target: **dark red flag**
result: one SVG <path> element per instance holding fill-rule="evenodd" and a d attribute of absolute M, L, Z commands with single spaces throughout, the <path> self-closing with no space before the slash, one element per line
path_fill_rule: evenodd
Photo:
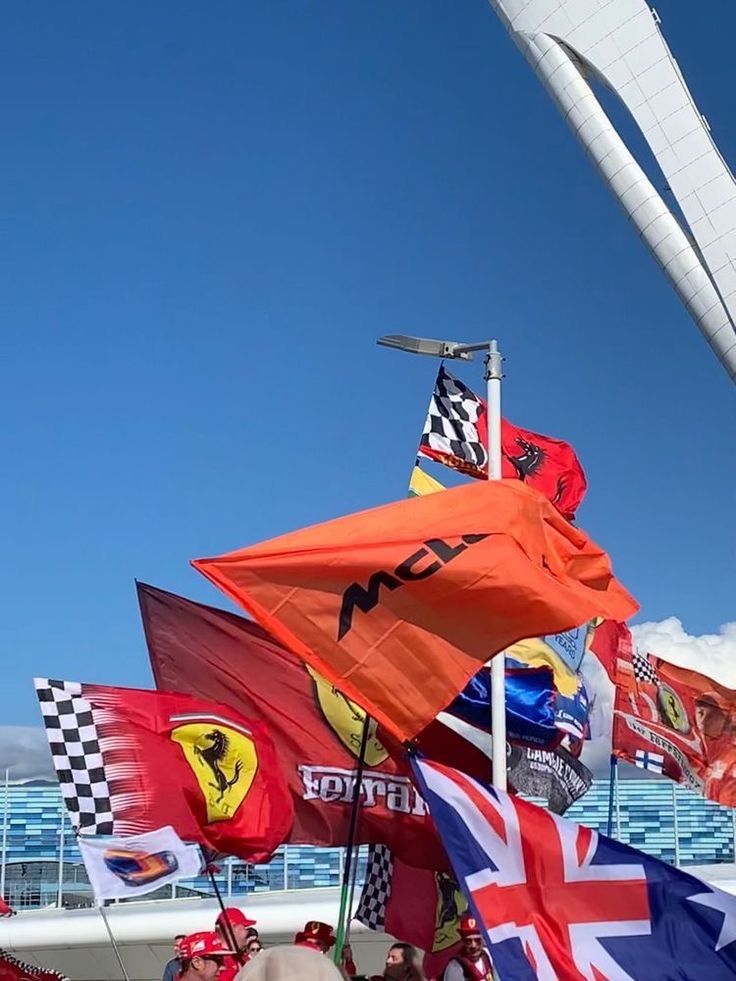
<path fill-rule="evenodd" d="M 289 842 L 326 846 L 345 845 L 365 713 L 259 627 L 237 615 L 197 603 L 141 583 L 138 594 L 155 683 L 159 689 L 193 692 L 216 700 L 268 725 L 294 800 L 295 820 Z M 391 758 L 383 735 L 372 721 L 362 790 L 363 802 L 358 829 L 359 843 L 385 843 L 412 864 L 429 868 L 445 868 L 447 861 L 422 801 L 415 790 L 405 767 Z"/>
<path fill-rule="evenodd" d="M 266 861 L 291 832 L 294 808 L 266 727 L 221 704 L 186 695 L 40 679 L 34 681 L 60 786 L 75 829 L 83 833 L 131 836 L 170 825 L 182 840 L 196 842 L 214 851 L 234 855 L 252 863 Z"/>

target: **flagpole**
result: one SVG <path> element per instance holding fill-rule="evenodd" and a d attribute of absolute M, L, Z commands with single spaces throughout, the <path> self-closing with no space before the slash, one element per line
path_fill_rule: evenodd
<path fill-rule="evenodd" d="M 610 838 L 613 834 L 614 797 L 614 785 L 616 778 L 616 773 L 617 759 L 615 755 L 611 754 L 610 761 L 609 784 L 608 821 L 607 819 L 607 836 Z"/>
<path fill-rule="evenodd" d="M 505 697 L 505 656 L 502 651 L 493 657 L 490 664 L 491 696 L 492 779 L 495 786 L 502 790 L 507 790 L 506 706 Z M 502 473 L 501 438 L 501 401 L 502 359 L 496 340 L 491 340 L 488 345 L 488 352 L 485 359 L 485 377 L 487 388 L 488 460 L 488 480 L 501 479 Z"/>
<path fill-rule="evenodd" d="M 100 904 L 99 909 L 109 937 L 117 959 L 123 975 L 124 981 L 130 981 L 116 941 L 114 937 L 104 910 L 104 906 Z"/>
<path fill-rule="evenodd" d="M 675 867 L 680 868 L 679 831 L 679 826 L 677 806 L 677 785 L 673 780 L 671 785 L 672 789 L 673 817 L 674 849 Z"/>
<path fill-rule="evenodd" d="M 8 823 L 9 807 L 9 768 L 5 768 L 5 790 L 3 814 L 2 847 L 2 864 L 0 872 L 0 898 L 5 899 L 7 852 Z"/>
<path fill-rule="evenodd" d="M 361 797 L 363 774 L 371 720 L 370 716 L 366 712 L 364 720 L 351 809 L 347 846 L 342 880 L 334 960 L 336 966 L 341 963 L 346 930 L 345 918 L 347 909 L 350 884 L 351 870 L 353 862 L 353 851 L 361 805 Z"/>
<path fill-rule="evenodd" d="M 234 956 L 239 965 L 243 965 L 243 958 L 241 954 L 235 937 L 233 928 L 211 865 L 208 865 L 207 871 L 220 907 L 228 940 L 234 953 Z"/>

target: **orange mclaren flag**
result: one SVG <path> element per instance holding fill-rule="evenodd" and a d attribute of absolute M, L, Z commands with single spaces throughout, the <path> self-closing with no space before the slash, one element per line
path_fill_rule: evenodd
<path fill-rule="evenodd" d="M 215 558 L 195 560 L 192 565 L 243 607 L 273 635 L 401 739 L 411 738 L 440 713 L 488 658 L 523 638 L 561 632 L 598 616 L 623 621 L 638 610 L 638 605 L 613 576 L 607 554 L 568 522 L 541 493 L 515 480 L 485 482 L 406 500 L 340 518 Z"/>

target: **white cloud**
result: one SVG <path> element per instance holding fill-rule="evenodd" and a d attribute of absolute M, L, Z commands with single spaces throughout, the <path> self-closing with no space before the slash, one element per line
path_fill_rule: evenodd
<path fill-rule="evenodd" d="M 0 726 L 0 780 L 4 780 L 6 767 L 9 771 L 9 777 L 11 781 L 38 779 L 55 779 L 54 769 L 44 728 L 17 726 Z"/>
<path fill-rule="evenodd" d="M 678 618 L 670 617 L 660 622 L 649 622 L 632 626 L 632 633 L 638 647 L 675 665 L 695 670 L 730 688 L 736 689 L 736 621 L 721 626 L 719 633 L 696 636 L 689 635 Z"/>

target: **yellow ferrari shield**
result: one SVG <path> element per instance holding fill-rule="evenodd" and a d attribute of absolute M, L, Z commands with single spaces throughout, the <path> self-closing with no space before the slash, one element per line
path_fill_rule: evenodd
<path fill-rule="evenodd" d="M 324 718 L 347 749 L 357 758 L 359 757 L 363 727 L 366 714 L 362 708 L 335 689 L 333 685 L 307 665 L 307 670 L 314 683 L 317 701 Z M 366 765 L 372 767 L 380 765 L 389 755 L 382 743 L 376 738 L 377 726 L 376 720 L 371 720 L 365 758 Z"/>
<path fill-rule="evenodd" d="M 437 873 L 436 878 L 438 898 L 436 910 L 435 931 L 432 949 L 433 953 L 445 950 L 457 943 L 460 939 L 458 930 L 460 917 L 467 909 L 467 903 L 455 880 L 449 875 L 445 873 Z"/>
<path fill-rule="evenodd" d="M 180 745 L 185 757 L 195 776 L 206 802 L 208 823 L 231 819 L 245 798 L 254 780 L 258 767 L 257 753 L 254 741 L 246 732 L 210 719 L 187 722 L 177 726 L 171 731 L 171 739 Z"/>

